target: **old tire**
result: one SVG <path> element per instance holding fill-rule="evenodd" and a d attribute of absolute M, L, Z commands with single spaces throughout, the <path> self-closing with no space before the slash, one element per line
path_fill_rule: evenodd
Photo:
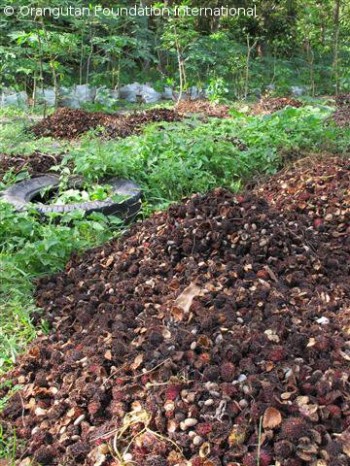
<path fill-rule="evenodd" d="M 16 211 L 23 211 L 30 207 L 42 214 L 57 213 L 62 214 L 78 210 L 82 210 L 87 214 L 94 212 L 100 212 L 106 215 L 116 215 L 125 219 L 129 219 L 135 216 L 141 208 L 141 190 L 139 186 L 132 181 L 114 178 L 107 181 L 112 187 L 113 194 L 129 196 L 128 198 L 120 202 L 116 202 L 109 198 L 103 201 L 93 201 L 82 203 L 60 205 L 30 204 L 31 200 L 44 189 L 53 190 L 59 187 L 59 177 L 54 175 L 44 175 L 42 176 L 22 181 L 13 185 L 1 193 L 3 200 L 13 205 Z M 79 187 L 82 183 L 82 178 L 76 177 L 70 180 L 71 186 Z"/>

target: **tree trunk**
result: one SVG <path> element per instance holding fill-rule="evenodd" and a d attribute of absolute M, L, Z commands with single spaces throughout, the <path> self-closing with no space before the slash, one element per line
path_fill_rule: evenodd
<path fill-rule="evenodd" d="M 92 39 L 90 36 L 90 50 L 87 61 L 86 70 L 86 84 L 89 84 L 90 68 L 91 61 L 93 53 L 93 46 Z"/>
<path fill-rule="evenodd" d="M 340 94 L 339 93 L 339 43 L 340 21 L 340 14 L 341 0 L 335 0 L 334 11 L 334 27 L 333 50 L 333 71 L 335 82 L 336 91 L 336 95 Z"/>
<path fill-rule="evenodd" d="M 82 34 L 81 39 L 81 46 L 80 55 L 79 72 L 79 84 L 82 85 L 83 83 L 83 68 L 84 50 L 84 39 Z"/>
<path fill-rule="evenodd" d="M 178 105 L 181 100 L 183 93 L 184 86 L 185 82 L 184 83 L 185 74 L 183 60 L 181 54 L 181 48 L 179 43 L 178 38 L 176 27 L 174 24 L 175 41 L 177 56 L 178 65 L 179 77 L 179 81 L 180 89 L 179 94 L 176 105 Z"/>
<path fill-rule="evenodd" d="M 247 99 L 249 87 L 249 78 L 250 68 L 249 70 L 251 53 L 253 51 L 256 46 L 259 40 L 255 40 L 252 46 L 250 46 L 250 38 L 248 34 L 247 36 L 247 49 L 246 66 L 245 81 L 244 92 L 244 96 L 245 100 Z"/>

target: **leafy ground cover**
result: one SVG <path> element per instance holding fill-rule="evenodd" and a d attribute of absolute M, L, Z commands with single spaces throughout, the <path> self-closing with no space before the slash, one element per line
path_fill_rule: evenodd
<path fill-rule="evenodd" d="M 144 193 L 144 217 L 198 191 L 202 193 L 219 186 L 238 192 L 252 178 L 274 173 L 288 160 L 299 156 L 302 151 L 345 153 L 350 147 L 350 133 L 348 129 L 337 127 L 332 121 L 333 108 L 316 102 L 301 108 L 287 107 L 270 115 L 251 115 L 246 111 L 231 107 L 228 119 L 212 118 L 204 121 L 195 117 L 186 118 L 182 121 L 161 122 L 147 126 L 138 135 L 116 140 L 107 140 L 100 137 L 99 129 L 89 131 L 81 137 L 69 142 L 48 137 L 38 138 L 26 131 L 33 124 L 20 114 L 14 122 L 1 127 L 3 172 L 2 187 L 31 174 L 59 165 L 58 172 L 65 175 L 80 174 L 92 183 L 101 178 L 114 175 L 132 179 L 141 185 Z M 40 313 L 33 299 L 33 279 L 61 270 L 73 251 L 78 253 L 94 246 L 98 246 L 126 230 L 118 219 L 108 219 L 98 214 L 86 219 L 78 213 L 64 217 L 58 225 L 55 215 L 44 224 L 34 212 L 16 214 L 6 204 L 0 203 L 1 227 L 0 231 L 2 279 L 1 312 L 0 370 L 4 372 L 12 365 L 16 357 L 36 335 L 42 336 L 49 328 L 47 315 Z M 10 448 L 4 447 L 0 455 L 8 457 Z M 16 154 L 11 165 L 12 154 Z"/>

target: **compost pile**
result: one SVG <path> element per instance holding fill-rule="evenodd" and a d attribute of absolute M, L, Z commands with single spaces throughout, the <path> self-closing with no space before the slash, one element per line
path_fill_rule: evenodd
<path fill-rule="evenodd" d="M 61 163 L 63 157 L 59 155 L 53 155 L 43 154 L 37 151 L 32 154 L 28 156 L 18 155 L 12 155 L 0 154 L 0 181 L 2 181 L 4 175 L 10 171 L 14 174 L 17 174 L 23 171 L 28 171 L 29 174 L 33 176 L 40 174 L 45 173 L 50 170 L 50 168 Z"/>
<path fill-rule="evenodd" d="M 338 96 L 337 95 L 336 102 L 337 108 L 334 114 L 333 113 L 333 117 L 337 125 L 341 127 L 350 127 L 350 94 L 343 94 Z"/>
<path fill-rule="evenodd" d="M 166 122 L 179 121 L 180 117 L 177 113 L 169 109 L 154 109 L 126 115 L 107 114 L 100 112 L 88 112 L 83 110 L 67 108 L 59 108 L 53 115 L 49 116 L 30 128 L 30 131 L 38 137 L 51 137 L 58 138 L 73 139 L 78 137 L 90 130 L 102 127 L 101 135 L 111 138 L 123 138 L 131 135 L 140 133 L 143 126 L 149 123 L 165 121 Z"/>
<path fill-rule="evenodd" d="M 321 233 L 328 233 L 334 240 L 338 238 L 342 242 L 350 241 L 349 218 L 346 218 L 344 222 L 339 222 L 339 214 L 350 209 L 350 198 L 349 194 L 350 182 L 350 160 L 327 156 L 323 160 L 318 157 L 311 156 L 295 162 L 292 168 L 288 168 L 274 177 L 270 178 L 269 182 L 257 187 L 255 191 L 257 195 L 262 196 L 279 211 L 287 212 L 297 221 L 301 214 L 305 214 L 308 224 Z"/>
<path fill-rule="evenodd" d="M 287 106 L 295 107 L 296 108 L 300 108 L 303 104 L 299 101 L 293 98 L 285 97 L 278 97 L 274 98 L 262 98 L 254 107 L 252 112 L 256 114 L 263 113 L 269 114 L 283 109 Z"/>
<path fill-rule="evenodd" d="M 350 335 L 349 230 L 343 230 L 349 222 L 349 165 L 341 160 L 331 160 L 318 169 L 312 168 L 304 180 L 298 181 L 304 172 L 292 168 L 290 184 L 287 172 L 276 178 L 258 195 L 235 196 L 222 188 L 193 197 L 132 227 L 125 236 L 70 260 L 64 273 L 41 279 L 35 297 L 53 328 L 52 334 L 38 338 L 8 377 L 24 388 L 13 395 L 1 416 L 6 429 L 16 428 L 18 437 L 27 440 L 22 458 L 35 458 L 40 464 L 173 466 L 268 465 L 279 461 L 282 466 L 322 465 L 347 466 L 350 460 Z M 311 220 L 319 208 L 318 189 L 322 190 L 322 212 L 333 216 L 325 230 Z M 289 205 L 305 193 L 308 208 L 300 210 Z"/>
<path fill-rule="evenodd" d="M 210 102 L 205 100 L 183 100 L 176 106 L 176 110 L 181 114 L 202 114 L 206 116 L 220 118 L 229 118 L 229 106 L 216 104 Z"/>

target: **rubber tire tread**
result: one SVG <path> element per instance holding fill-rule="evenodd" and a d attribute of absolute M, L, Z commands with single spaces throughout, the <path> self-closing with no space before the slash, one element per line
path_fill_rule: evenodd
<path fill-rule="evenodd" d="M 130 195 L 127 199 L 121 202 L 116 202 L 111 199 L 107 199 L 103 201 L 94 201 L 82 203 L 57 205 L 33 204 L 34 209 L 42 214 L 57 213 L 61 214 L 75 211 L 76 210 L 82 210 L 87 214 L 94 212 L 99 212 L 108 215 L 118 215 L 125 219 L 129 219 L 135 216 L 141 208 L 141 188 L 135 183 L 128 180 L 114 178 L 108 181 L 112 188 L 114 194 Z M 15 207 L 16 211 L 23 211 L 27 209 L 32 199 L 44 189 L 56 189 L 59 185 L 59 177 L 54 175 L 44 175 L 39 177 L 33 178 L 19 182 L 11 186 L 1 193 L 2 198 Z M 77 183 L 75 177 L 75 186 Z"/>

